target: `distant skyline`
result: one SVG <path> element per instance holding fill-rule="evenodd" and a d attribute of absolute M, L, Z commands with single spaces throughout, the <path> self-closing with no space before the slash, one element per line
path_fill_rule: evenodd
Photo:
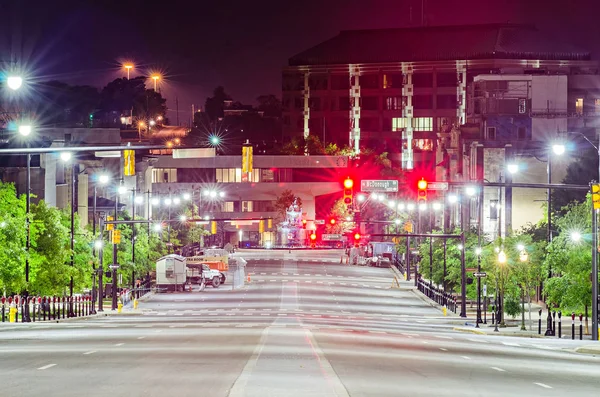
<path fill-rule="evenodd" d="M 139 0 L 57 0 L 52 1 L 24 0 L 0 3 L 4 23 L 0 29 L 0 48 L 3 60 L 12 57 L 27 63 L 36 79 L 102 86 L 116 78 L 126 76 L 119 63 L 131 59 L 136 65 L 131 77 L 156 69 L 166 75 L 160 86 L 171 111 L 168 116 L 175 124 L 176 97 L 179 103 L 181 123 L 190 119 L 192 103 L 200 107 L 216 86 L 222 85 L 233 98 L 247 104 L 256 104 L 256 97 L 262 94 L 281 96 L 281 70 L 287 63 L 288 58 L 335 35 L 341 30 L 387 28 L 417 26 L 421 24 L 421 3 L 425 4 L 426 25 L 468 24 L 505 22 L 534 24 L 543 30 L 552 30 L 599 58 L 600 27 L 596 20 L 596 3 L 591 0 L 556 1 L 520 0 L 477 1 L 473 0 L 305 0 L 301 2 L 266 1 L 254 2 L 231 0 L 226 2 L 186 1 L 174 0 L 163 3 L 157 10 L 150 2 Z"/>

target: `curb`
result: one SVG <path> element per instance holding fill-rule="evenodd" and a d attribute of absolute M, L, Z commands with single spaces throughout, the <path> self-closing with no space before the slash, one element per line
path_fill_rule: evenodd
<path fill-rule="evenodd" d="M 544 335 L 532 334 L 522 334 L 506 332 L 488 332 L 480 330 L 475 328 L 453 327 L 453 331 L 480 335 L 501 336 L 521 337 L 524 338 L 532 338 L 545 339 Z M 598 350 L 597 353 L 600 354 L 600 350 Z"/>
<path fill-rule="evenodd" d="M 584 346 L 578 347 L 574 349 L 575 353 L 583 354 L 600 355 L 600 345 L 596 346 Z"/>

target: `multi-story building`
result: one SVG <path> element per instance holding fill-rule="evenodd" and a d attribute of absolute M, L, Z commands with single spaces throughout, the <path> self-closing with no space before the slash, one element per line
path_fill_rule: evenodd
<path fill-rule="evenodd" d="M 288 67 L 283 70 L 283 128 L 287 137 L 316 135 L 324 141 L 348 145 L 357 153 L 362 146 L 385 150 L 405 171 L 435 169 L 438 180 L 459 181 L 511 181 L 505 170 L 505 158 L 529 163 L 529 171 L 514 177 L 514 181 L 547 183 L 544 163 L 536 162 L 534 155 L 543 160 L 539 152 L 548 149 L 551 140 L 575 127 L 587 128 L 583 132 L 595 132 L 596 119 L 590 117 L 597 109 L 596 88 L 600 82 L 597 62 L 591 60 L 589 53 L 527 25 L 488 24 L 480 25 L 344 31 L 335 37 L 290 58 Z M 529 202 L 519 213 L 510 213 L 510 206 L 497 205 L 503 212 L 500 216 L 505 225 L 500 227 L 501 233 L 530 221 L 535 222 L 542 216 L 540 201 L 546 200 L 544 189 L 518 193 L 519 198 Z M 494 200 L 498 200 L 498 189 L 490 190 L 483 199 L 485 229 L 491 236 L 498 227 L 494 222 Z M 556 162 L 553 182 L 561 181 L 565 166 Z M 515 196 L 510 189 L 502 190 L 501 202 L 511 202 Z"/>
<path fill-rule="evenodd" d="M 138 164 L 138 190 L 149 194 L 155 204 L 170 197 L 188 197 L 198 210 L 193 217 L 205 220 L 218 219 L 219 243 L 239 244 L 241 240 L 257 246 L 272 245 L 285 240 L 285 236 L 277 236 L 277 223 L 283 220 L 275 205 L 277 199 L 285 189 L 302 200 L 302 217 L 307 220 L 306 230 L 315 230 L 317 214 L 323 214 L 316 207 L 318 197 L 341 191 L 341 181 L 346 175 L 349 159 L 345 156 L 273 156 L 259 155 L 253 156 L 253 169 L 251 173 L 242 172 L 242 156 L 214 156 L 214 149 L 176 149 L 171 153 L 147 157 Z M 272 227 L 260 232 L 259 219 L 273 219 Z M 152 218 L 153 206 L 145 206 L 144 215 Z"/>

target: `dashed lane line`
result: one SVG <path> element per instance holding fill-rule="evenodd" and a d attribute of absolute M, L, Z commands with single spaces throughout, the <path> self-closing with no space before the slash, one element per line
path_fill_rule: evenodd
<path fill-rule="evenodd" d="M 95 351 L 92 351 L 84 352 L 83 355 L 90 355 L 95 353 L 98 351 L 93 350 Z"/>
<path fill-rule="evenodd" d="M 460 356 L 464 359 L 467 360 L 471 360 L 471 358 L 467 356 Z"/>
<path fill-rule="evenodd" d="M 507 372 L 503 369 L 498 367 L 490 367 L 490 368 L 499 372 Z"/>
<path fill-rule="evenodd" d="M 552 387 L 546 384 L 537 382 L 534 382 L 534 384 L 547 389 L 552 389 Z"/>
<path fill-rule="evenodd" d="M 38 368 L 38 370 L 44 370 L 48 369 L 57 365 L 58 364 L 49 364 Z"/>

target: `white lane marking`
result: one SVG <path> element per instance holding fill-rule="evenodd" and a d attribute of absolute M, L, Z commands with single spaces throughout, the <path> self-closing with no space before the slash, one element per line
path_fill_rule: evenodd
<path fill-rule="evenodd" d="M 387 332 L 383 331 L 376 331 L 370 330 L 372 331 L 368 331 L 369 333 L 378 334 L 387 334 Z"/>
<path fill-rule="evenodd" d="M 118 343 L 114 345 L 118 347 L 119 346 L 125 345 L 124 344 L 124 343 Z"/>
<path fill-rule="evenodd" d="M 418 337 L 421 335 L 414 333 L 402 333 L 402 335 L 407 336 L 414 336 Z"/>
<path fill-rule="evenodd" d="M 552 389 L 552 387 L 546 384 L 537 382 L 535 382 L 533 383 L 541 387 L 548 389 Z"/>
<path fill-rule="evenodd" d="M 304 282 L 306 283 L 312 283 L 312 281 L 308 280 L 306 281 Z"/>
<path fill-rule="evenodd" d="M 519 347 L 520 345 L 516 343 L 510 342 L 502 342 L 504 345 L 509 346 Z"/>
<path fill-rule="evenodd" d="M 444 348 L 438 348 L 442 351 L 448 351 L 448 349 Z"/>
<path fill-rule="evenodd" d="M 480 343 L 488 343 L 490 342 L 480 339 L 472 338 L 468 338 L 469 341 Z"/>
<path fill-rule="evenodd" d="M 471 360 L 471 358 L 467 356 L 460 356 L 464 359 L 467 360 Z"/>
<path fill-rule="evenodd" d="M 141 336 L 137 338 L 138 340 L 145 339 L 145 336 Z"/>
<path fill-rule="evenodd" d="M 272 282 L 276 282 L 276 280 L 272 279 L 268 281 Z"/>
<path fill-rule="evenodd" d="M 83 355 L 88 355 L 93 354 L 97 351 L 90 351 L 83 353 Z"/>
<path fill-rule="evenodd" d="M 434 337 L 441 339 L 453 339 L 452 337 L 448 336 L 438 335 L 434 335 Z"/>
<path fill-rule="evenodd" d="M 498 367 L 490 367 L 490 368 L 500 372 L 507 372 L 503 369 Z"/>
<path fill-rule="evenodd" d="M 323 284 L 323 281 L 317 281 L 317 284 Z"/>
<path fill-rule="evenodd" d="M 43 366 L 38 368 L 38 370 L 44 370 L 52 367 L 58 365 L 56 364 L 49 364 L 45 366 Z"/>
<path fill-rule="evenodd" d="M 423 344 L 428 344 L 430 343 L 426 341 L 422 341 Z"/>

